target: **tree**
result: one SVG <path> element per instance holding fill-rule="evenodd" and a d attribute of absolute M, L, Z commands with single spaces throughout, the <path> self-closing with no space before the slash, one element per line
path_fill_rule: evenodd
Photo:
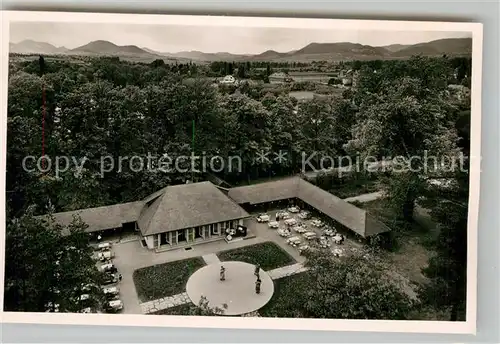
<path fill-rule="evenodd" d="M 357 122 L 352 131 L 352 138 L 346 146 L 346 150 L 356 154 L 360 152 L 363 158 L 367 157 L 379 159 L 383 158 L 398 159 L 398 165 L 393 167 L 392 180 L 387 191 L 389 195 L 393 200 L 392 204 L 397 215 L 408 222 L 412 222 L 415 203 L 428 177 L 429 166 L 424 157 L 429 156 L 440 158 L 444 156 L 455 158 L 460 154 L 457 145 L 458 138 L 454 123 L 447 121 L 448 114 L 455 110 L 444 96 L 444 92 L 439 82 L 433 81 L 434 88 L 430 88 L 431 82 L 418 79 L 404 77 L 400 79 L 387 81 L 375 94 L 366 91 L 357 116 Z M 430 165 L 431 169 L 437 168 Z"/>
<path fill-rule="evenodd" d="M 66 227 L 55 224 L 53 218 L 41 219 L 33 216 L 33 209 L 30 208 L 22 217 L 13 219 L 7 223 L 6 237 L 5 302 L 5 309 L 11 311 L 38 312 L 50 311 L 71 312 L 77 312 L 87 307 L 98 308 L 103 296 L 99 288 L 101 277 L 95 266 L 88 240 L 88 234 L 83 231 L 87 227 L 78 217 Z M 89 298 L 84 305 L 78 300 L 82 294 L 89 294 Z"/>
<path fill-rule="evenodd" d="M 223 307 L 211 307 L 208 300 L 205 296 L 201 296 L 197 307 L 195 307 L 191 308 L 190 313 L 189 315 L 208 316 L 220 315 L 224 315 L 225 312 L 229 305 L 225 304 L 221 306 Z"/>
<path fill-rule="evenodd" d="M 343 319 L 370 319 L 403 320 L 409 316 L 409 312 L 414 305 L 414 301 L 403 291 L 403 287 L 398 284 L 391 276 L 375 263 L 361 256 L 357 256 L 346 258 L 336 258 L 329 252 L 319 251 L 310 253 L 306 264 L 309 269 L 307 273 L 309 282 L 306 288 L 301 288 L 298 292 L 297 298 L 306 301 L 303 305 L 304 316 L 316 318 Z"/>
<path fill-rule="evenodd" d="M 428 191 L 426 205 L 431 208 L 431 217 L 438 223 L 439 235 L 437 241 L 437 255 L 431 258 L 428 267 L 423 271 L 426 276 L 430 278 L 430 283 L 422 287 L 421 292 L 422 298 L 428 304 L 440 310 L 447 309 L 450 315 L 450 321 L 465 320 L 466 288 L 467 256 L 468 193 L 469 189 L 469 175 L 467 171 L 457 171 L 452 182 L 445 187 L 435 185 L 430 187 Z"/>
<path fill-rule="evenodd" d="M 43 56 L 41 54 L 39 57 L 39 71 L 40 75 L 44 75 L 45 71 L 45 61 Z"/>

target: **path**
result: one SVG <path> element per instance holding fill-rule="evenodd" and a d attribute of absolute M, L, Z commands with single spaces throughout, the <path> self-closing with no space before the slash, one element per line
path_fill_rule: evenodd
<path fill-rule="evenodd" d="M 308 269 L 302 265 L 304 264 L 298 263 L 296 264 L 290 265 L 278 268 L 275 269 L 267 272 L 268 274 L 273 280 L 281 278 L 295 274 L 303 272 L 307 270 Z"/>
<path fill-rule="evenodd" d="M 359 202 L 364 203 L 376 200 L 384 197 L 384 192 L 380 191 L 377 192 L 369 193 L 343 199 L 344 201 L 349 202 Z"/>
<path fill-rule="evenodd" d="M 158 299 L 146 302 L 140 305 L 142 313 L 146 314 L 177 306 L 191 302 L 186 292 L 179 294 L 168 297 Z"/>
<path fill-rule="evenodd" d="M 141 310 L 143 314 L 147 314 L 185 304 L 192 302 L 186 292 L 178 294 L 172 296 L 150 301 L 140 304 Z M 306 271 L 308 269 L 301 263 L 298 263 L 286 266 L 267 271 L 267 273 L 272 280 L 279 279 L 288 276 Z M 202 257 L 207 264 L 213 264 L 219 262 L 221 262 L 215 254 L 208 254 Z M 256 313 L 254 312 L 250 314 Z"/>
<path fill-rule="evenodd" d="M 212 254 L 207 254 L 202 256 L 203 260 L 205 261 L 206 265 L 214 264 L 218 264 L 220 263 L 220 259 L 218 257 L 215 253 L 210 253 Z"/>

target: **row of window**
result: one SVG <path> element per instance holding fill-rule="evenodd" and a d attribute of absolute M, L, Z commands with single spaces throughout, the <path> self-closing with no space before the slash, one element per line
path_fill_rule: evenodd
<path fill-rule="evenodd" d="M 194 241 L 199 238 L 205 239 L 210 237 L 215 236 L 223 235 L 228 228 L 235 228 L 238 224 L 238 220 L 228 221 L 221 223 L 207 225 L 183 230 L 179 230 L 167 233 L 161 233 L 160 236 L 154 236 L 154 243 L 155 247 L 168 244 L 175 245 L 184 242 L 190 242 Z"/>

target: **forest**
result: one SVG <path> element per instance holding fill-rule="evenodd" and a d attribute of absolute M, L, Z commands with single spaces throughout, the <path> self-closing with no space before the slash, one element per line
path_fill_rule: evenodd
<path fill-rule="evenodd" d="M 7 146 L 7 252 L 6 287 L 13 302 L 7 308 L 19 310 L 40 310 L 54 292 L 31 273 L 39 268 L 40 259 L 19 262 L 27 257 L 44 257 L 49 261 L 57 260 L 53 248 L 68 240 L 77 241 L 70 245 L 85 251 L 84 239 L 78 237 L 85 225 L 76 223 L 71 230 L 74 236 L 61 238 L 56 224 L 49 225 L 52 238 L 40 237 L 38 215 L 138 200 L 168 185 L 206 180 L 207 174 L 176 171 L 165 173 L 145 169 L 138 172 L 128 169 L 101 174 L 100 157 L 163 155 L 176 156 L 196 154 L 242 157 L 242 171 L 224 170 L 215 174 L 232 185 L 250 183 L 258 179 L 291 175 L 301 172 L 303 152 L 316 152 L 331 157 L 354 156 L 391 157 L 400 156 L 407 158 L 425 155 L 455 157 L 469 154 L 470 94 L 459 95 L 450 85 L 461 85 L 465 89 L 470 89 L 471 59 L 444 56 L 435 58 L 416 56 L 406 60 L 374 61 L 354 61 L 328 66 L 319 64 L 214 62 L 210 64 L 167 64 L 157 61 L 149 64 L 127 62 L 118 58 L 11 56 L 9 67 Z M 417 171 L 384 174 L 384 185 L 401 224 L 394 232 L 409 230 L 404 223 L 411 223 L 417 203 L 426 204 L 434 221 L 440 224 L 440 236 L 435 245 L 436 258 L 432 260 L 426 273 L 432 281 L 421 293 L 432 307 L 451 307 L 450 320 L 459 320 L 464 309 L 465 297 L 468 173 L 463 171 L 443 173 L 436 177 L 454 181 L 453 186 L 446 189 L 430 186 L 419 162 L 411 162 Z M 272 72 L 292 69 L 315 70 L 336 72 L 351 69 L 357 73 L 357 85 L 342 90 L 341 96 L 333 84 L 331 94 L 299 102 L 289 95 L 294 86 L 289 84 L 271 85 L 267 81 Z M 56 175 L 53 170 L 45 172 L 28 172 L 22 167 L 25 156 L 42 156 L 87 158 L 84 170 L 78 171 L 74 167 Z M 228 74 L 250 82 L 243 82 L 237 87 L 218 87 L 212 79 Z M 287 152 L 289 158 L 284 162 L 256 161 L 259 152 Z M 86 261 L 80 261 L 75 271 L 92 281 Z M 320 186 L 327 189 L 337 181 L 332 177 L 321 176 Z M 73 275 L 66 285 L 73 285 L 80 277 Z M 50 265 L 37 273 L 53 273 Z"/>

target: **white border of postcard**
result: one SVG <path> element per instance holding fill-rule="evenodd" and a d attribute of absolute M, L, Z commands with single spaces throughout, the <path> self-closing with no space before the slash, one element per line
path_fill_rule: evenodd
<path fill-rule="evenodd" d="M 432 31 L 464 31 L 472 33 L 473 43 L 471 105 L 471 153 L 469 210 L 468 225 L 467 308 L 465 322 L 427 321 L 340 320 L 312 319 L 219 317 L 200 317 L 139 315 L 75 314 L 3 312 L 3 291 L 5 231 L 5 211 L 0 211 L 0 292 L 1 320 L 6 323 L 63 324 L 80 325 L 139 326 L 155 327 L 159 326 L 189 328 L 221 328 L 344 331 L 404 332 L 413 333 L 455 333 L 476 334 L 477 270 L 477 232 L 479 207 L 481 122 L 481 88 L 483 31 L 481 23 L 459 23 L 437 22 L 352 20 L 257 17 L 240 17 L 177 15 L 112 14 L 94 13 L 2 11 L 2 21 L 1 80 L 2 84 L 1 105 L 1 139 L 0 209 L 5 209 L 5 200 L 6 134 L 7 93 L 8 77 L 9 23 L 17 21 L 34 22 L 64 22 L 181 25 L 244 27 L 270 27 L 345 30 Z"/>

